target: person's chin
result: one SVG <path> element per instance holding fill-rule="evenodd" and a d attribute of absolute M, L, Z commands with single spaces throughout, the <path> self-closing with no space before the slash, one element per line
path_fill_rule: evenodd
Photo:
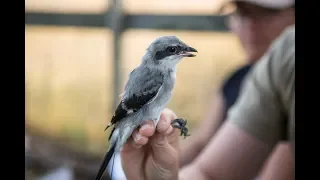
<path fill-rule="evenodd" d="M 263 53 L 259 53 L 261 52 L 257 49 L 249 51 L 247 51 L 246 60 L 250 63 L 258 61 L 263 55 Z"/>

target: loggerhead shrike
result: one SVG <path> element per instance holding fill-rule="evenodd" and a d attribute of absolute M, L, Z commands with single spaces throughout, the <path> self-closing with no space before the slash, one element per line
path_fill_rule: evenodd
<path fill-rule="evenodd" d="M 142 58 L 141 64 L 132 71 L 129 75 L 129 79 L 126 85 L 119 104 L 116 109 L 111 121 L 108 125 L 105 130 L 114 125 L 108 140 L 110 141 L 109 149 L 105 156 L 95 179 L 100 180 L 110 160 L 115 152 L 119 152 L 122 147 L 135 129 L 149 120 L 153 120 L 156 126 L 160 118 L 160 115 L 168 103 L 172 95 L 176 79 L 176 65 L 185 57 L 194 57 L 195 55 L 189 52 L 197 52 L 197 50 L 187 45 L 175 36 L 162 36 L 153 41 L 147 49 L 145 54 Z M 188 136 L 188 130 L 185 126 L 187 122 L 184 119 L 180 118 L 172 121 L 172 126 L 181 130 L 181 135 Z"/>

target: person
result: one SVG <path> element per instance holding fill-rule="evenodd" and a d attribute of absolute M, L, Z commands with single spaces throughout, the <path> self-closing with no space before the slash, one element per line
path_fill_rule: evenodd
<path fill-rule="evenodd" d="M 212 101 L 209 106 L 205 118 L 200 122 L 199 126 L 192 134 L 185 143 L 181 144 L 181 150 L 179 159 L 181 168 L 189 164 L 203 151 L 210 140 L 216 133 L 226 119 L 226 113 L 238 98 L 239 90 L 243 80 L 250 70 L 253 65 L 260 59 L 275 38 L 287 27 L 295 23 L 295 9 L 293 0 L 225 0 L 220 2 L 221 9 L 230 5 L 234 5 L 237 9 L 227 17 L 227 23 L 231 31 L 238 37 L 245 52 L 247 63 L 234 71 L 224 82 L 218 93 L 213 94 Z M 293 162 L 292 153 L 287 142 L 281 141 L 277 146 L 258 176 L 262 179 L 292 179 L 293 173 Z M 116 155 L 114 166 L 109 166 L 109 172 L 113 169 L 113 176 L 119 179 L 125 179 L 119 161 L 121 161 L 119 154 Z"/>
<path fill-rule="evenodd" d="M 286 0 L 268 1 L 270 0 L 234 0 L 232 1 L 225 1 L 221 3 L 222 9 L 230 5 L 234 5 L 237 9 L 228 16 L 228 25 L 231 31 L 238 37 L 246 55 L 247 63 L 234 71 L 224 82 L 219 92 L 213 95 L 212 103 L 209 107 L 205 118 L 199 125 L 185 143 L 181 144 L 180 161 L 180 167 L 188 166 L 201 152 L 223 123 L 226 118 L 226 114 L 229 109 L 234 103 L 238 97 L 239 91 L 243 80 L 250 70 L 253 65 L 261 58 L 272 42 L 287 27 L 295 23 L 295 14 L 294 1 Z M 293 171 L 293 162 L 292 153 L 287 142 L 284 141 L 279 143 L 259 175 L 261 179 L 292 179 Z"/>
<path fill-rule="evenodd" d="M 262 58 L 255 64 L 250 72 L 246 77 L 240 91 L 240 95 L 233 106 L 228 110 L 227 119 L 218 131 L 215 136 L 196 159 L 186 167 L 179 171 L 179 130 L 172 127 L 169 122 L 177 117 L 173 112 L 167 109 L 162 114 L 156 128 L 151 121 L 134 131 L 131 138 L 126 143 L 121 151 L 121 156 L 123 169 L 128 179 L 156 180 L 183 180 L 194 179 L 203 180 L 216 179 L 220 180 L 251 179 L 258 173 L 259 169 L 277 143 L 282 140 L 289 140 L 294 158 L 295 152 L 295 99 L 295 26 L 293 25 L 285 29 L 283 33 L 275 40 Z"/>

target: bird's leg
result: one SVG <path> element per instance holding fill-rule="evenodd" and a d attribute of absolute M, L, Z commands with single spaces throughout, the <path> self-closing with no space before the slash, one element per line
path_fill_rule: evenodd
<path fill-rule="evenodd" d="M 175 128 L 177 128 L 181 130 L 181 135 L 179 136 L 182 136 L 183 135 L 185 139 L 187 137 L 185 136 L 190 136 L 190 134 L 188 134 L 188 128 L 186 126 L 187 122 L 188 121 L 181 118 L 177 118 L 179 119 L 175 119 L 171 121 L 171 125 Z"/>

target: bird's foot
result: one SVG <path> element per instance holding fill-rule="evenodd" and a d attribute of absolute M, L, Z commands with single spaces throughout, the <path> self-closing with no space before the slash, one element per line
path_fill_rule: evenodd
<path fill-rule="evenodd" d="M 175 119 L 171 121 L 171 125 L 175 128 L 177 128 L 181 130 L 181 132 L 180 136 L 182 136 L 183 135 L 185 139 L 188 136 L 190 136 L 190 134 L 188 134 L 188 128 L 186 126 L 187 122 L 188 121 L 181 118 L 177 118 L 179 119 Z"/>

